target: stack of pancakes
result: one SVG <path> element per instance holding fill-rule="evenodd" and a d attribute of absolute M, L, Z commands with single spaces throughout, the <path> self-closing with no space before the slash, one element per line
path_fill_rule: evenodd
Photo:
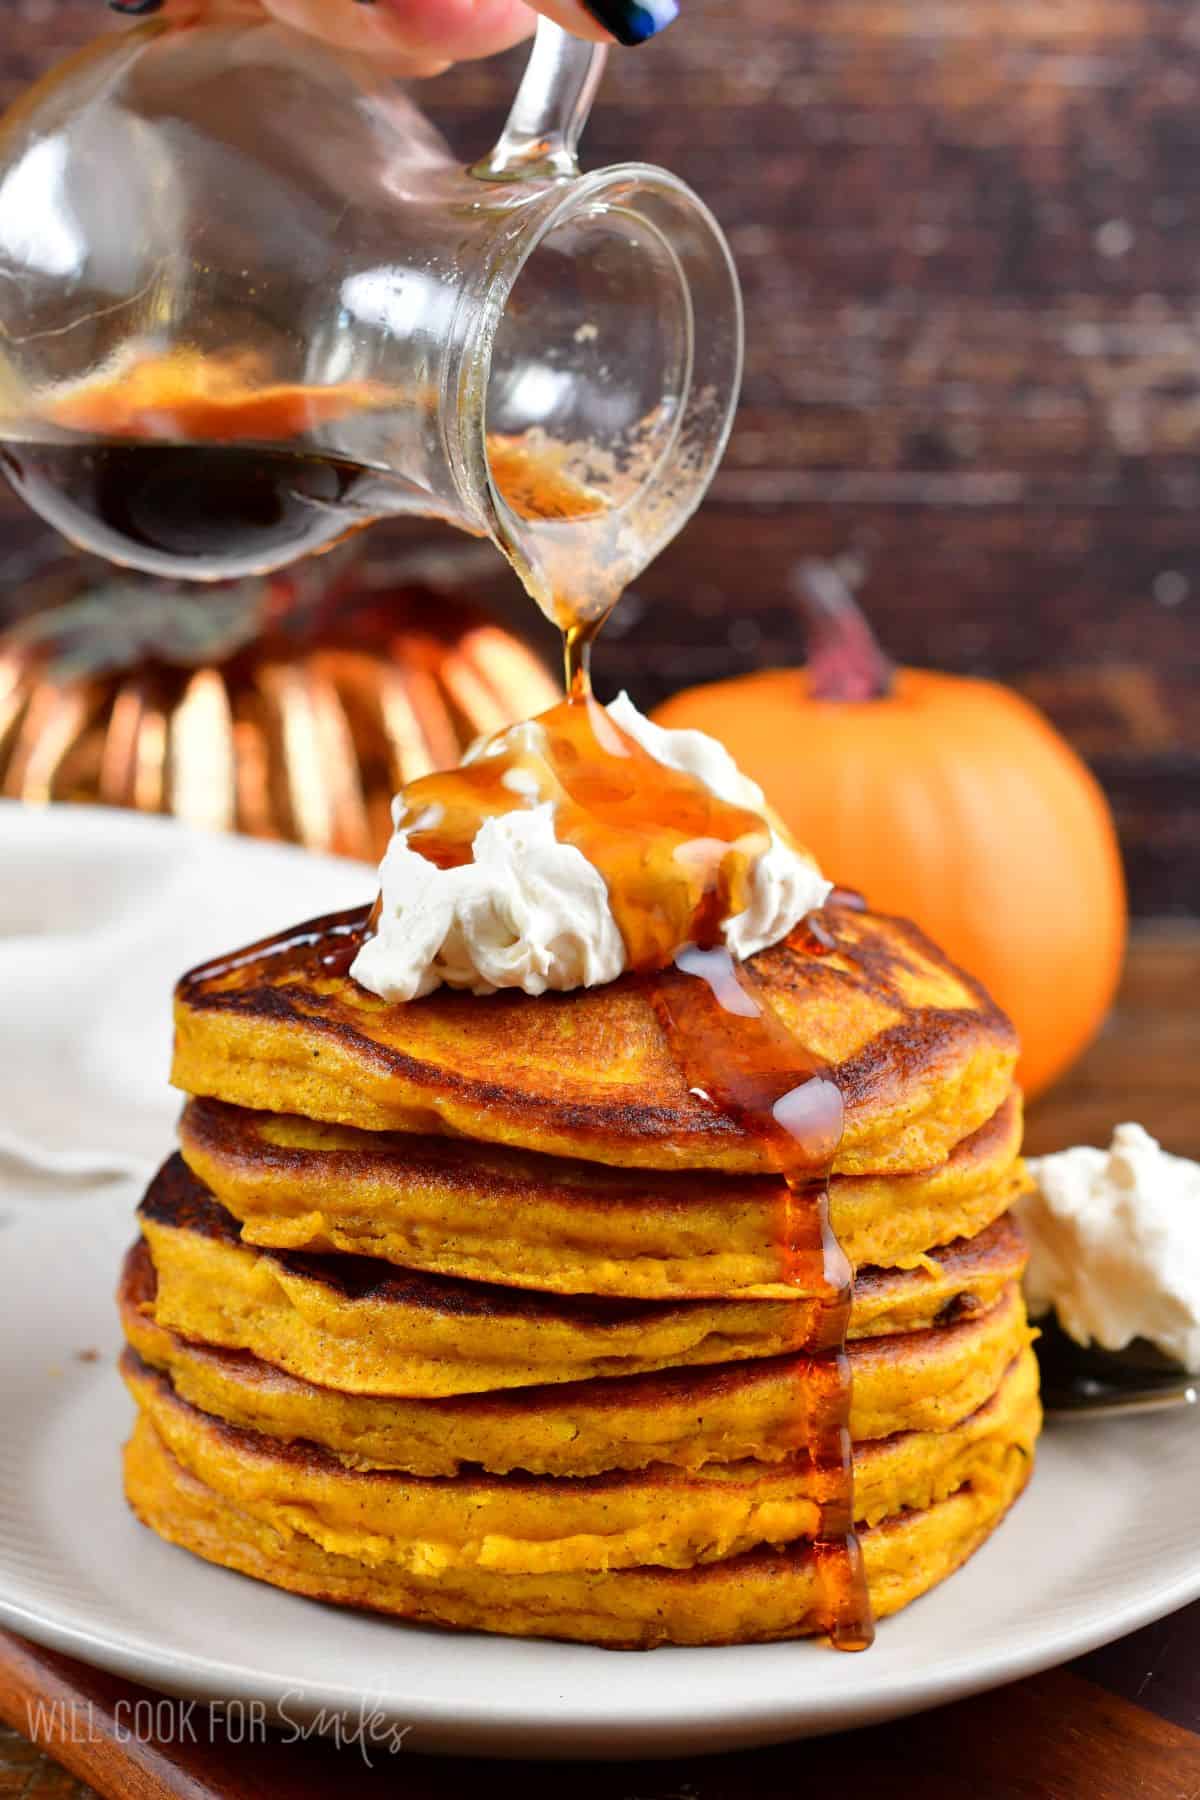
<path fill-rule="evenodd" d="M 818 1559 L 811 1549 L 828 1476 L 806 1453 L 818 1301 L 788 1282 L 787 1194 L 762 1145 L 685 1084 L 644 983 L 629 979 L 564 997 L 437 995 L 391 1007 L 355 985 L 328 950 L 363 921 L 348 917 L 266 944 L 185 977 L 178 994 L 175 1080 L 188 1094 L 180 1147 L 150 1186 L 122 1284 L 126 1376 L 140 1411 L 125 1463 L 128 1499 L 147 1526 L 207 1559 L 303 1594 L 442 1624 L 628 1646 L 746 1641 L 804 1635 L 820 1626 Z M 1036 1371 L 1019 1285 L 1024 1249 L 1006 1210 L 1023 1185 L 1013 1030 L 981 991 L 908 924 L 833 907 L 834 952 L 815 956 L 797 939 L 755 958 L 752 979 L 807 1051 L 829 1063 L 845 1099 L 846 1126 L 831 1185 L 831 1223 L 856 1271 L 849 1335 L 856 1516 L 875 1613 L 892 1613 L 955 1569 L 987 1537 L 1026 1482 L 1040 1420 Z"/>

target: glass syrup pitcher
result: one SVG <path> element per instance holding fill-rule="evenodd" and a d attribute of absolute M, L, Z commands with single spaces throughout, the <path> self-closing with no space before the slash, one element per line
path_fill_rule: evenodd
<path fill-rule="evenodd" d="M 739 282 L 722 232 L 698 198 L 669 172 L 633 162 L 582 175 L 575 153 L 606 55 L 542 21 L 507 127 L 488 157 L 464 170 L 409 95 L 359 55 L 342 54 L 279 25 L 245 20 L 200 25 L 156 19 L 87 48 L 20 99 L 0 127 L 0 463 L 26 502 L 73 541 L 116 562 L 158 574 L 213 581 L 273 569 L 377 518 L 418 512 L 494 539 L 545 611 L 560 624 L 598 618 L 698 506 L 725 446 L 739 387 L 743 338 Z"/>

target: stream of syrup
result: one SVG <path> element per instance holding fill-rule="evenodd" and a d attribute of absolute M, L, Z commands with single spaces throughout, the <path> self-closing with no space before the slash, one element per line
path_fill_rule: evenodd
<path fill-rule="evenodd" d="M 769 828 L 759 814 L 725 803 L 692 776 L 664 767 L 616 723 L 591 695 L 585 649 L 577 637 L 571 647 L 570 694 L 519 734 L 503 733 L 491 748 L 456 769 L 428 775 L 409 785 L 404 795 L 409 847 L 443 869 L 469 864 L 481 822 L 533 803 L 553 803 L 556 839 L 575 846 L 604 879 L 631 970 L 645 972 L 668 967 L 680 943 L 718 941 L 721 921 L 746 909 L 753 867 L 770 845 Z"/>

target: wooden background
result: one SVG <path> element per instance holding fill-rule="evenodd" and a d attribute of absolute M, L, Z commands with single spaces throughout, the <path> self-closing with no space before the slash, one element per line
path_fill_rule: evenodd
<path fill-rule="evenodd" d="M 701 190 L 729 231 L 748 291 L 749 365 L 741 417 L 726 464 L 702 514 L 642 582 L 607 636 L 599 674 L 650 702 L 678 684 L 800 656 L 800 636 L 787 599 L 789 570 L 802 557 L 845 558 L 885 645 L 899 658 L 1010 679 L 1041 702 L 1096 766 L 1118 810 L 1135 910 L 1148 915 L 1200 911 L 1200 4 L 1180 0 L 683 0 L 684 17 L 660 42 L 617 58 L 587 143 L 592 164 L 636 155 L 668 164 Z M 0 87 L 6 95 L 103 23 L 102 0 L 0 0 Z M 428 102 L 466 157 L 486 147 L 512 88 L 518 58 L 461 68 L 431 86 Z M 46 546 L 40 531 L 6 495 L 0 501 L 0 610 L 19 610 L 23 583 Z M 509 578 L 475 563 L 484 591 L 500 594 Z"/>

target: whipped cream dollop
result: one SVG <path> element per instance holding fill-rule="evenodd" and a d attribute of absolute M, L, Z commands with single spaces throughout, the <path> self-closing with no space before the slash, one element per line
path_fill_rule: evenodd
<path fill-rule="evenodd" d="M 555 802 L 543 798 L 539 783 L 519 767 L 504 777 L 513 793 L 513 810 L 483 820 L 474 839 L 470 863 L 441 869 L 409 845 L 412 834 L 437 826 L 425 813 L 412 818 L 402 794 L 393 806 L 394 833 L 380 867 L 381 902 L 375 934 L 363 945 L 351 969 L 355 981 L 391 1003 L 425 996 L 443 984 L 482 995 L 513 988 L 532 995 L 605 984 L 625 972 L 627 953 L 603 876 L 578 848 L 555 836 Z M 749 871 L 748 904 L 721 925 L 724 944 L 739 961 L 782 940 L 808 912 L 823 905 L 832 888 L 812 861 L 770 825 L 770 843 Z M 645 719 L 624 692 L 606 708 L 612 720 L 658 763 L 696 778 L 720 800 L 770 819 L 764 796 L 717 741 L 696 730 L 666 730 Z M 537 757 L 546 735 L 535 719 L 491 738 L 465 760 L 517 750 Z"/>
<path fill-rule="evenodd" d="M 1108 1151 L 1084 1146 L 1029 1161 L 1036 1186 L 1016 1207 L 1032 1251 L 1024 1285 L 1032 1314 L 1055 1310 L 1062 1328 L 1077 1342 L 1119 1351 L 1136 1338 L 1145 1338 L 1190 1370 L 1200 1370 L 1200 1164 L 1168 1154 L 1138 1123 L 1118 1125 Z"/>

